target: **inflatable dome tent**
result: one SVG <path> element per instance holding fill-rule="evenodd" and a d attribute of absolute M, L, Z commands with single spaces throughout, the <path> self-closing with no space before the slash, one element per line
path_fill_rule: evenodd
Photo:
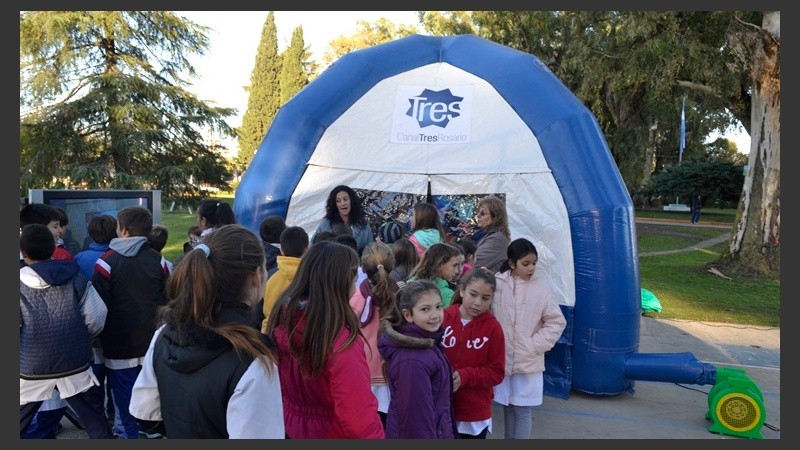
<path fill-rule="evenodd" d="M 595 395 L 614 395 L 634 389 L 634 379 L 704 384 L 713 381 L 714 367 L 694 360 L 693 355 L 638 355 L 641 303 L 633 205 L 594 116 L 535 56 L 471 35 L 440 37 L 414 35 L 344 55 L 281 107 L 236 191 L 234 206 L 237 221 L 255 231 L 264 217 L 275 213 L 312 234 L 324 215 L 326 196 L 335 185 L 346 184 L 365 196 L 374 219 L 403 219 L 409 206 L 428 197 L 468 221 L 474 216 L 475 199 L 488 194 L 500 195 L 506 202 L 512 238 L 526 237 L 539 249 L 538 273 L 551 281 L 568 324 L 557 345 L 546 355 L 545 394 L 566 399 L 572 389 Z"/>

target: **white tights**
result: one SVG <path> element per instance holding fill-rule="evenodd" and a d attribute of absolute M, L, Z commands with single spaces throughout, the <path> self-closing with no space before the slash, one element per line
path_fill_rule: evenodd
<path fill-rule="evenodd" d="M 504 434 L 505 439 L 530 439 L 532 428 L 532 406 L 527 406 L 508 405 L 503 407 L 504 413 Z"/>

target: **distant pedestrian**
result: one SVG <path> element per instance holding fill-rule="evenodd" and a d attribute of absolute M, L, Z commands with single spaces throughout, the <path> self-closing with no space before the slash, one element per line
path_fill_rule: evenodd
<path fill-rule="evenodd" d="M 161 264 L 167 275 L 171 274 L 174 268 L 173 263 L 163 256 L 162 251 L 164 247 L 165 247 L 169 237 L 169 233 L 167 227 L 161 224 L 153 224 L 151 232 L 147 235 L 148 242 L 152 248 L 161 254 Z"/>
<path fill-rule="evenodd" d="M 433 244 L 446 242 L 444 233 L 436 206 L 431 203 L 417 203 L 414 207 L 410 219 L 410 224 L 413 231 L 409 238 L 416 250 L 419 258 L 422 259 L 424 254 Z"/>
<path fill-rule="evenodd" d="M 261 313 L 261 332 L 266 334 L 269 317 L 274 306 L 282 294 L 295 277 L 302 257 L 308 249 L 309 243 L 309 236 L 303 228 L 298 226 L 284 228 L 279 237 L 280 253 L 276 260 L 277 269 L 267 280 L 262 296 Z"/>
<path fill-rule="evenodd" d="M 460 275 L 461 269 L 460 250 L 454 246 L 450 244 L 440 242 L 432 245 L 425 252 L 422 258 L 409 276 L 408 281 L 423 279 L 427 279 L 431 281 L 439 288 L 442 301 L 443 307 L 448 307 L 451 303 L 455 290 L 451 285 Z"/>
<path fill-rule="evenodd" d="M 366 216 L 362 198 L 351 188 L 345 185 L 338 185 L 331 190 L 326 201 L 326 211 L 325 216 L 321 221 L 312 238 L 312 242 L 317 242 L 316 235 L 322 232 L 333 232 L 334 225 L 343 224 L 350 227 L 357 244 L 357 251 L 359 255 L 367 244 L 375 240 L 369 220 Z"/>
<path fill-rule="evenodd" d="M 700 195 L 692 196 L 690 207 L 691 211 L 691 223 L 694 224 L 699 222 L 700 216 L 700 212 L 702 208 L 702 199 Z"/>
<path fill-rule="evenodd" d="M 397 240 L 394 244 L 392 249 L 395 260 L 395 268 L 390 272 L 389 277 L 401 287 L 404 286 L 410 274 L 419 262 L 419 258 L 413 245 L 409 239 L 404 237 Z"/>
<path fill-rule="evenodd" d="M 183 249 L 184 253 L 187 253 L 194 249 L 197 244 L 199 243 L 202 231 L 200 227 L 195 224 L 189 228 L 187 232 L 188 240 L 183 245 Z"/>
<path fill-rule="evenodd" d="M 236 220 L 231 205 L 226 202 L 213 199 L 203 199 L 197 209 L 197 225 L 201 228 L 200 242 L 209 234 L 221 226 L 229 224 L 235 224 Z"/>

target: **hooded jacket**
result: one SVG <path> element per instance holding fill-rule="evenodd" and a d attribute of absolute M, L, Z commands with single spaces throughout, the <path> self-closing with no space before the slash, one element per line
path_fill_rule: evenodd
<path fill-rule="evenodd" d="M 122 238 L 113 238 L 109 245 L 109 249 L 97 260 L 92 282 L 108 308 L 106 324 L 100 336 L 102 343 L 104 356 L 109 359 L 132 359 L 144 356 L 156 327 L 156 309 L 166 303 L 165 284 L 167 274 L 161 264 L 161 255 L 151 247 L 144 236 Z"/>
<path fill-rule="evenodd" d="M 81 274 L 78 264 L 65 260 L 45 260 L 20 269 L 20 377 L 26 379 L 52 379 L 66 377 L 87 370 L 94 359 L 89 340 L 96 336 L 103 328 L 106 316 L 106 309 L 96 292 Z"/>
<path fill-rule="evenodd" d="M 75 255 L 75 261 L 79 266 L 82 274 L 89 280 L 92 278 L 96 262 L 99 257 L 109 249 L 109 243 L 101 244 L 92 241 L 86 250 L 81 251 Z"/>
<path fill-rule="evenodd" d="M 378 347 L 381 355 L 386 361 L 386 372 L 390 389 L 391 399 L 386 421 L 386 437 L 393 439 L 446 439 L 459 438 L 452 406 L 452 370 L 444 354 L 441 341 L 444 331 L 428 332 L 409 322 L 405 322 L 396 329 L 383 320 Z"/>
<path fill-rule="evenodd" d="M 266 333 L 268 321 L 272 310 L 279 297 L 291 283 L 295 276 L 302 258 L 296 257 L 290 257 L 281 255 L 277 257 L 276 262 L 278 268 L 267 280 L 263 297 L 263 314 L 264 318 L 261 324 L 261 329 L 262 333 Z"/>
<path fill-rule="evenodd" d="M 140 420 L 163 421 L 167 438 L 256 438 L 281 439 L 285 437 L 282 413 L 282 406 L 277 369 L 273 363 L 267 363 L 269 370 L 259 361 L 246 354 L 238 354 L 227 340 L 210 329 L 191 324 L 184 329 L 180 337 L 172 326 L 164 325 L 156 331 L 144 360 L 141 371 L 134 384 L 129 411 Z M 252 310 L 246 305 L 239 302 L 225 305 L 214 317 L 215 322 L 221 324 L 232 323 L 252 326 Z M 274 346 L 269 338 L 263 336 L 269 348 Z"/>
<path fill-rule="evenodd" d="M 284 326 L 277 326 L 274 331 L 275 340 L 279 351 L 279 368 L 286 436 L 293 439 L 351 438 L 366 439 L 384 439 L 384 431 L 378 412 L 378 403 L 371 389 L 369 369 L 362 340 L 357 339 L 347 347 L 341 348 L 351 331 L 345 328 L 341 330 L 332 345 L 333 351 L 328 354 L 322 374 L 313 378 L 301 375 L 299 362 L 289 348 L 289 332 Z M 302 317 L 291 337 L 298 344 L 307 323 Z"/>
<path fill-rule="evenodd" d="M 560 308 L 555 301 L 553 292 L 544 279 L 535 274 L 527 281 L 512 276 L 510 270 L 496 275 L 497 285 L 491 310 L 504 329 L 506 355 L 505 370 L 506 375 L 536 373 L 543 372 L 545 368 L 545 353 L 555 345 L 566 326 L 566 321 Z"/>
<path fill-rule="evenodd" d="M 444 331 L 442 341 L 445 353 L 454 370 L 459 373 L 461 383 L 459 388 L 454 394 L 454 412 L 457 420 L 467 422 L 483 421 L 492 417 L 493 387 L 501 383 L 505 375 L 505 348 L 503 330 L 499 322 L 488 310 L 463 325 L 459 309 L 461 304 L 453 304 L 445 310 L 442 326 Z"/>
<path fill-rule="evenodd" d="M 426 250 L 434 244 L 443 242 L 442 236 L 437 229 L 418 229 L 420 230 L 415 230 L 409 238 L 415 249 L 419 258 L 422 259 L 423 256 Z"/>

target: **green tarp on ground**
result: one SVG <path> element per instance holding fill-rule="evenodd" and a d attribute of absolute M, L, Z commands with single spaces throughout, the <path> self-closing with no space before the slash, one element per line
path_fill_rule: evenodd
<path fill-rule="evenodd" d="M 642 288 L 641 292 L 642 312 L 662 312 L 662 307 L 658 299 L 655 294 L 650 291 L 646 289 Z"/>

